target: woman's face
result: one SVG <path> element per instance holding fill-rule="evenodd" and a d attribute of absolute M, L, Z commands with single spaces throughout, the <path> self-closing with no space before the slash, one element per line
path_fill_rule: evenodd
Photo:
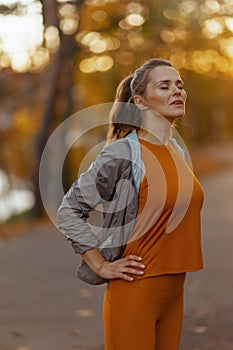
<path fill-rule="evenodd" d="M 148 108 L 157 112 L 167 119 L 171 122 L 175 119 L 183 116 L 185 112 L 186 91 L 183 88 L 183 83 L 180 76 L 176 70 L 172 67 L 168 66 L 160 66 L 151 70 L 149 77 L 149 81 L 147 85 L 145 93 L 143 97 L 143 105 Z"/>

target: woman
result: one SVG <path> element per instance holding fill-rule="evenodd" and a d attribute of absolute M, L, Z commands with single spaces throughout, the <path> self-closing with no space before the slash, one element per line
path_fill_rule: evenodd
<path fill-rule="evenodd" d="M 105 350 L 178 350 L 182 328 L 183 310 L 183 295 L 186 272 L 202 269 L 203 265 L 201 246 L 200 215 L 203 199 L 203 192 L 199 183 L 184 159 L 185 154 L 171 136 L 172 125 L 176 118 L 184 117 L 186 94 L 179 74 L 169 61 L 161 59 L 151 59 L 120 83 L 117 91 L 116 102 L 111 114 L 107 145 L 86 173 L 82 174 L 79 180 L 72 185 L 58 211 L 58 226 L 67 236 L 76 252 L 82 255 L 83 260 L 97 276 L 108 282 L 104 300 Z M 106 260 L 98 244 L 98 239 L 85 221 L 89 214 L 99 203 L 103 203 L 105 215 L 104 227 L 107 232 L 113 229 L 115 234 L 120 232 L 128 243 L 116 261 Z M 140 150 L 141 170 L 136 159 L 131 159 L 133 152 L 129 153 L 127 144 L 132 138 Z M 137 163 L 137 169 L 133 170 L 132 163 Z M 132 185 L 127 187 L 124 183 Z"/>

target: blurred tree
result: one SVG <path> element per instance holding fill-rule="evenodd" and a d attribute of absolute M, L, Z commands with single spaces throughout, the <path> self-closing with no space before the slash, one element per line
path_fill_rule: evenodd
<path fill-rule="evenodd" d="M 41 201 L 38 174 L 39 174 L 40 160 L 45 146 L 51 132 L 58 124 L 72 113 L 73 109 L 71 94 L 71 90 L 73 83 L 73 66 L 72 62 L 75 48 L 73 43 L 73 39 L 72 35 L 65 34 L 59 27 L 59 8 L 56 0 L 46 1 L 47 0 L 42 0 L 43 6 L 43 12 L 44 26 L 45 30 L 50 27 L 57 28 L 59 32 L 59 39 L 60 43 L 59 48 L 55 53 L 51 59 L 50 68 L 45 76 L 44 82 L 47 87 L 48 94 L 40 131 L 38 132 L 36 146 L 36 163 L 35 172 L 33 177 L 35 186 L 35 205 L 33 209 L 33 214 L 37 216 L 43 214 L 43 205 Z M 73 17 L 78 16 L 74 6 L 79 7 L 83 2 L 83 0 L 73 1 Z"/>

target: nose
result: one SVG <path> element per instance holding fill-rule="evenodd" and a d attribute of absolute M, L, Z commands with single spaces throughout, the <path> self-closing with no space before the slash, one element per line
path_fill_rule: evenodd
<path fill-rule="evenodd" d="M 173 84 L 172 87 L 172 94 L 175 95 L 181 95 L 181 89 L 175 84 Z"/>

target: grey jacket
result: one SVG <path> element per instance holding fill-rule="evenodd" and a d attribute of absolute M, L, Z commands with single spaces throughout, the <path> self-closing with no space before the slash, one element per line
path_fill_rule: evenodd
<path fill-rule="evenodd" d="M 98 247 L 105 259 L 112 262 L 117 256 L 121 256 L 129 236 L 133 229 L 137 213 L 138 203 L 138 193 L 141 180 L 142 166 L 140 146 L 136 131 L 133 131 L 124 138 L 117 140 L 106 146 L 91 165 L 87 171 L 81 175 L 79 179 L 73 183 L 71 187 L 64 197 L 57 214 L 57 226 L 66 236 L 70 240 L 75 252 L 81 254 L 94 247 Z M 185 159 L 185 152 L 179 145 L 175 139 L 170 139 Z M 90 220 L 89 216 L 95 209 L 95 213 Z"/>
<path fill-rule="evenodd" d="M 106 146 L 91 165 L 87 171 L 80 176 L 78 180 L 74 182 L 69 190 L 64 197 L 62 203 L 57 212 L 57 226 L 66 236 L 70 240 L 75 252 L 81 254 L 94 247 L 98 247 L 106 259 L 110 261 L 121 255 L 130 233 L 132 232 L 137 212 L 138 198 L 138 192 L 141 180 L 141 160 L 140 145 L 135 130 L 122 139 L 117 140 Z M 90 214 L 95 210 L 94 216 Z"/>

